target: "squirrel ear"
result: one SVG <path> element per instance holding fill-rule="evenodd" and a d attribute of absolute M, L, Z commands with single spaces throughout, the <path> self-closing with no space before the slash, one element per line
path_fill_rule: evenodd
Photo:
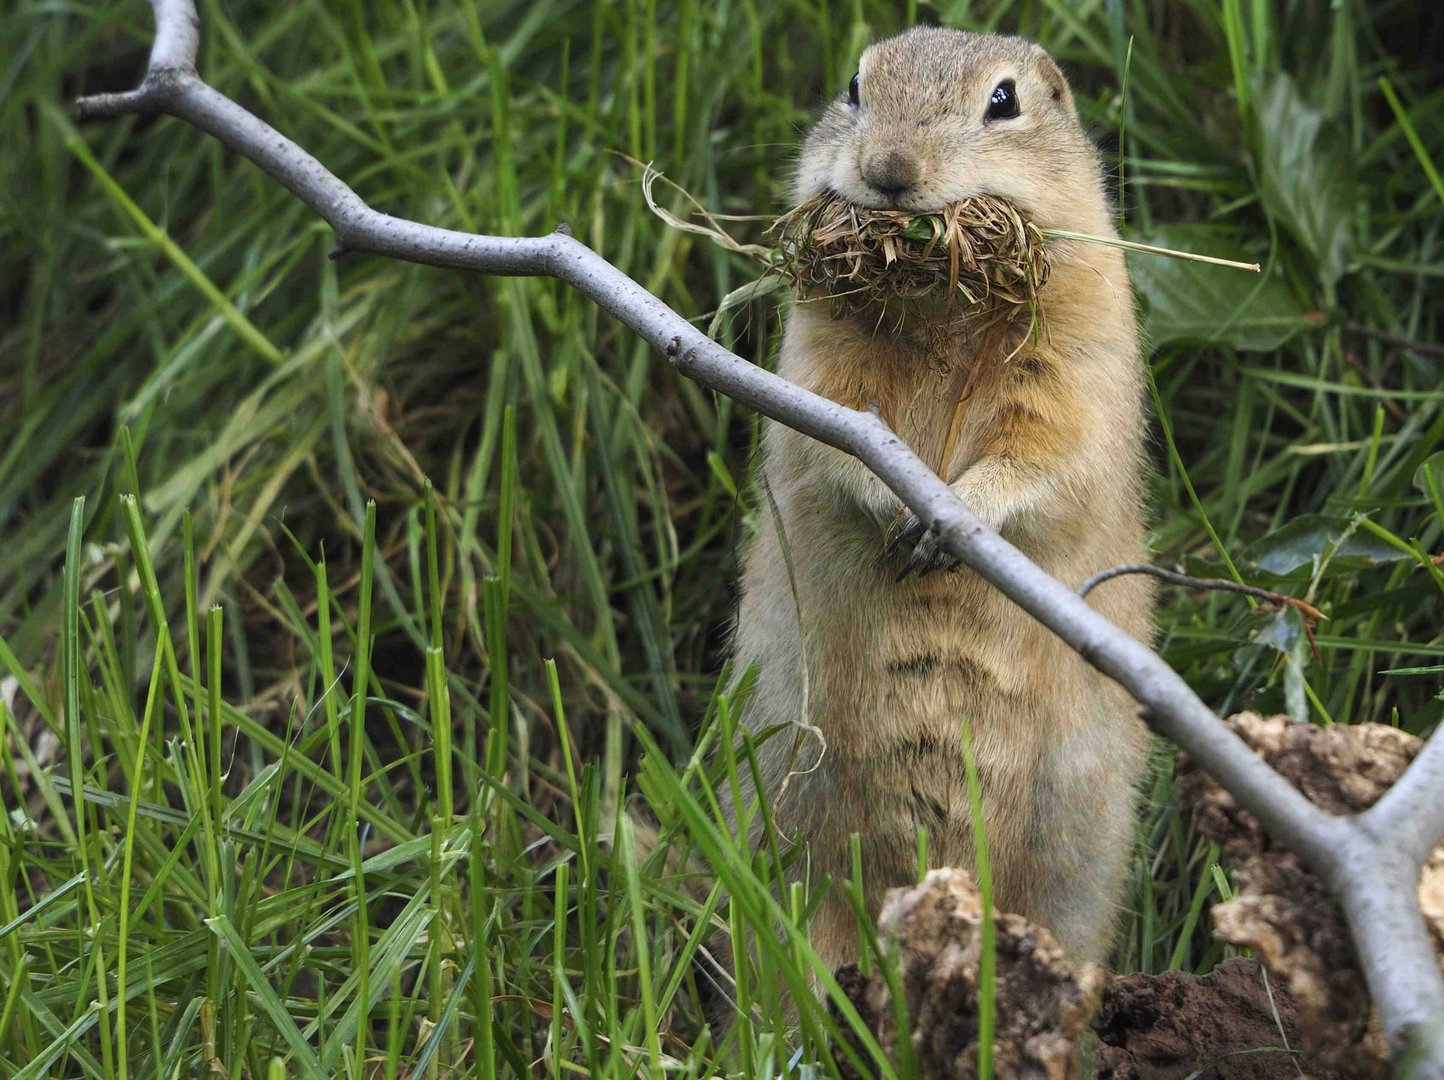
<path fill-rule="evenodd" d="M 1041 46 L 1034 44 L 1033 50 L 1038 72 L 1049 91 L 1052 100 L 1061 104 L 1071 112 L 1075 108 L 1070 88 L 1066 79 L 1055 61 Z"/>

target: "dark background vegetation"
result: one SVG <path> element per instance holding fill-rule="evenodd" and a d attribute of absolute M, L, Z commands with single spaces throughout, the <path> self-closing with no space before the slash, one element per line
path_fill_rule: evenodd
<path fill-rule="evenodd" d="M 247 1076 L 289 1051 L 262 994 L 236 965 L 212 985 L 192 967 L 154 973 L 178 939 L 214 956 L 216 891 L 290 1012 L 339 1069 L 399 1068 L 428 1045 L 412 1020 L 458 1002 L 442 1034 L 470 1070 L 480 1021 L 465 1003 L 490 964 L 502 1070 L 546 1059 L 621 1068 L 609 1023 L 647 1037 L 638 963 L 655 965 L 659 986 L 687 967 L 685 896 L 647 879 L 619 905 L 615 878 L 556 895 L 555 867 L 592 842 L 569 785 L 560 718 L 595 810 L 632 788 L 643 729 L 681 764 L 718 689 L 739 539 L 748 527 L 756 418 L 682 380 L 633 336 L 553 281 L 494 280 L 359 256 L 330 261 L 331 233 L 272 180 L 178 120 L 133 118 L 76 129 L 63 109 L 74 94 L 131 86 L 142 71 L 151 28 L 145 4 L 18 1 L 0 14 L 0 623 L 4 771 L 0 935 L 0 1073 L 34 1064 L 56 1046 L 84 1074 L 123 1054 L 109 1020 L 68 1027 L 111 971 L 121 936 L 153 965 L 129 1026 L 137 1070 L 206 1055 Z M 650 162 L 716 212 L 772 216 L 784 209 L 792 150 L 819 102 L 843 89 L 866 42 L 918 21 L 1034 36 L 1061 60 L 1112 175 L 1125 236 L 1264 263 L 1261 276 L 1133 255 L 1154 395 L 1155 561 L 1280 589 L 1325 611 L 1317 626 L 1232 595 L 1168 592 L 1159 614 L 1159 649 L 1214 708 L 1280 711 L 1318 723 L 1380 721 L 1425 734 L 1441 715 L 1444 487 L 1441 319 L 1444 18 L 1435 4 L 1287 2 L 897 4 L 751 0 L 723 2 L 306 3 L 201 3 L 203 76 L 307 147 L 378 209 L 463 230 L 526 235 L 569 222 L 577 235 L 684 314 L 704 319 L 754 268 L 647 213 L 636 162 Z M 1121 966 L 1150 971 L 1212 964 L 1205 904 L 1228 883 L 1178 812 L 1166 766 L 1151 789 Z M 151 563 L 185 678 L 199 669 L 208 606 L 223 605 L 219 679 L 198 678 L 193 715 L 211 717 L 199 684 L 222 690 L 226 781 L 173 760 L 178 701 L 156 712 L 154 751 L 133 771 L 158 625 L 140 585 Z M 327 860 L 426 840 L 437 775 L 426 645 L 443 657 L 455 733 L 457 816 L 488 885 L 438 856 L 379 869 L 369 899 L 351 896 Z M 372 680 L 365 726 L 341 755 L 363 571 L 374 565 Z M 220 818 L 286 837 L 287 858 L 211 821 L 228 875 L 204 878 L 205 843 L 169 817 L 210 797 Z M 723 341 L 764 365 L 777 344 L 778 310 L 760 302 L 724 322 Z M 370 961 L 391 993 L 369 1033 L 327 1024 L 356 1002 L 355 971 Z M 143 791 L 146 826 L 97 796 L 76 836 L 65 778 L 83 775 L 99 790 Z M 141 891 L 156 895 L 131 925 L 118 889 L 128 829 Z M 410 944 L 372 953 L 410 903 L 435 912 Z M 150 552 L 135 549 L 121 494 L 136 494 Z M 648 955 L 623 930 L 639 910 L 659 935 Z M 67 531 L 74 497 L 86 497 L 67 592 Z M 317 610 L 334 610 L 335 662 L 327 668 Z M 677 1031 L 697 1017 L 678 974 Z M 68 663 L 58 644 L 68 616 L 81 634 Z M 481 764 L 503 728 L 511 763 Z M 366 502 L 377 504 L 374 549 L 362 543 Z M 92 876 L 24 919 L 88 865 Z M 360 802 L 373 806 L 370 831 L 351 828 Z M 286 945 L 302 938 L 318 951 L 303 963 Z M 438 528 L 426 529 L 429 477 Z M 81 928 L 100 925 L 99 957 Z"/>

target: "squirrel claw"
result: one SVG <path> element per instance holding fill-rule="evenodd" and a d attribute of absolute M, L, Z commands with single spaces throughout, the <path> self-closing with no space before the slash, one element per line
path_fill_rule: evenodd
<path fill-rule="evenodd" d="M 914 572 L 923 567 L 925 560 L 919 557 L 918 551 L 914 551 L 909 557 L 902 569 L 895 578 L 895 582 L 901 582 Z"/>
<path fill-rule="evenodd" d="M 926 530 L 916 515 L 908 511 L 903 519 L 902 525 L 888 543 L 885 550 L 885 556 L 890 558 L 904 545 L 915 546 Z"/>
<path fill-rule="evenodd" d="M 911 545 L 912 549 L 906 562 L 895 580 L 901 582 L 914 573 L 921 579 L 940 569 L 954 570 L 961 562 L 942 547 L 936 535 L 926 528 L 916 515 L 909 512 L 906 516 L 902 527 L 887 546 L 886 553 L 889 557 L 905 544 Z"/>

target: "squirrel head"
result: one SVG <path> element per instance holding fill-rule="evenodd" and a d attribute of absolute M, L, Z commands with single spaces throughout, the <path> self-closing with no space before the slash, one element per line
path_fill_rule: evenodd
<path fill-rule="evenodd" d="M 798 202 L 829 190 L 858 205 L 927 213 L 974 194 L 990 194 L 1010 200 L 1043 227 L 1082 229 L 1105 227 L 1108 220 L 1096 153 L 1079 122 L 1069 85 L 1055 63 L 1040 46 L 1021 38 L 934 28 L 917 28 L 869 46 L 848 89 L 830 103 L 806 140 L 794 182 Z"/>

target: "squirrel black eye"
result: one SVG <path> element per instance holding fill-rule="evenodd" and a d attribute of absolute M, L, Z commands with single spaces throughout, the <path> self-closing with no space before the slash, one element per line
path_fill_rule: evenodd
<path fill-rule="evenodd" d="M 857 107 L 860 103 L 859 93 L 860 81 L 860 74 L 854 74 L 848 86 L 848 96 L 850 105 Z"/>
<path fill-rule="evenodd" d="M 990 97 L 985 119 L 990 121 L 995 120 L 1013 118 L 1019 115 L 1020 110 L 1014 80 L 1004 80 L 993 91 Z"/>

